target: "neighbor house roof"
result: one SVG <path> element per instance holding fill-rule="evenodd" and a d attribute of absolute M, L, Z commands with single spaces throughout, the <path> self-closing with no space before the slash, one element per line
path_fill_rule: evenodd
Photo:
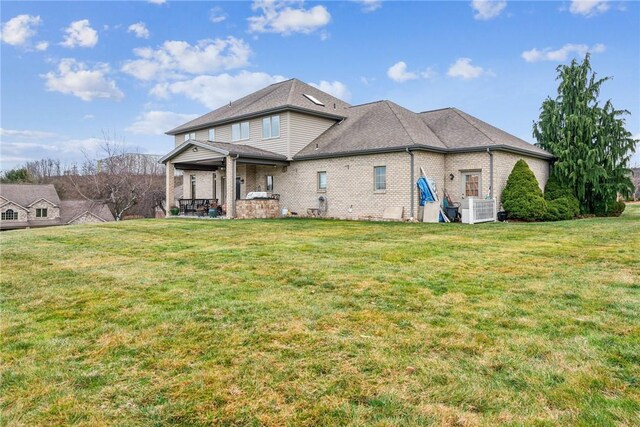
<path fill-rule="evenodd" d="M 297 79 L 292 79 L 273 84 L 230 103 L 173 129 L 165 133 L 172 135 L 201 128 L 224 123 L 267 113 L 273 111 L 295 110 L 339 119 L 344 117 L 345 111 L 350 105 L 343 101 Z M 313 99 L 319 101 L 322 105 L 318 105 Z"/>
<path fill-rule="evenodd" d="M 60 202 L 60 218 L 63 224 L 67 224 L 78 217 L 88 212 L 90 214 L 104 221 L 114 221 L 115 219 L 107 205 L 103 203 L 98 203 L 86 200 L 65 200 Z"/>
<path fill-rule="evenodd" d="M 37 185 L 39 184 L 0 184 L 0 196 L 21 206 L 26 208 L 33 203 L 39 200 L 44 199 L 57 206 L 60 204 L 60 200 L 54 186 L 51 184 Z"/>
<path fill-rule="evenodd" d="M 193 139 L 184 142 L 173 150 L 161 158 L 159 162 L 165 162 L 170 159 L 192 147 L 200 147 L 214 152 L 220 154 L 220 157 L 230 156 L 241 156 L 247 158 L 263 159 L 277 161 L 287 161 L 286 156 L 250 146 L 242 144 L 202 141 Z"/>

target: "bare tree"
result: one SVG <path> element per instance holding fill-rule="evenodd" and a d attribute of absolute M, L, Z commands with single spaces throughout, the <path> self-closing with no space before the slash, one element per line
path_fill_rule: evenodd
<path fill-rule="evenodd" d="M 152 167 L 142 154 L 127 152 L 127 147 L 123 140 L 117 141 L 116 136 L 103 131 L 103 141 L 99 153 L 102 158 L 98 160 L 93 160 L 85 153 L 85 162 L 80 166 L 81 173 L 70 172 L 67 176 L 80 196 L 88 200 L 106 203 L 111 209 L 116 219 L 120 220 L 137 205 L 150 205 L 147 209 L 156 209 L 155 195 L 150 203 L 148 198 L 156 193 L 158 185 L 163 185 L 164 170 L 159 167 Z"/>

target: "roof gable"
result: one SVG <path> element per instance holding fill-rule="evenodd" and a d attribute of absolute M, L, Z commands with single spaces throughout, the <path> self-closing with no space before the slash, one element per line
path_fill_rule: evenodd
<path fill-rule="evenodd" d="M 0 184 L 0 195 L 5 199 L 26 207 L 39 200 L 44 199 L 56 206 L 58 206 L 60 202 L 57 192 L 52 184 L 39 185 L 35 184 Z"/>
<path fill-rule="evenodd" d="M 291 79 L 282 82 L 273 84 L 239 99 L 173 129 L 166 134 L 174 135 L 189 130 L 193 130 L 217 124 L 239 120 L 253 116 L 278 111 L 290 109 L 339 118 L 345 116 L 345 110 L 351 105 L 302 81 L 295 79 Z M 309 95 L 324 105 L 319 105 L 304 95 Z"/>
<path fill-rule="evenodd" d="M 212 154 L 222 157 L 230 155 L 273 160 L 286 161 L 286 156 L 250 146 L 242 144 L 215 142 L 208 142 L 196 140 L 188 140 L 183 143 L 166 155 L 161 158 L 159 162 L 164 163 L 172 159 L 192 147 L 198 147 L 212 152 Z"/>
<path fill-rule="evenodd" d="M 44 201 L 51 205 L 53 207 L 57 207 L 58 205 L 43 197 L 34 201 L 27 206 L 30 207 L 39 202 Z"/>

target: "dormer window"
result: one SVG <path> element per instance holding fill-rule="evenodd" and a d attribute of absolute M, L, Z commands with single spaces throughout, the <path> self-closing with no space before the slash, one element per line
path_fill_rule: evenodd
<path fill-rule="evenodd" d="M 191 132 L 184 135 L 184 140 L 185 142 L 190 140 L 194 140 L 196 139 L 196 135 L 195 132 Z"/>
<path fill-rule="evenodd" d="M 313 96 L 308 94 L 303 94 L 305 97 L 315 104 L 319 106 L 324 106 L 326 105 Z"/>
<path fill-rule="evenodd" d="M 46 208 L 36 208 L 36 218 L 46 218 L 48 215 L 48 209 Z"/>
<path fill-rule="evenodd" d="M 236 141 L 249 139 L 249 121 L 244 122 L 232 124 L 232 141 Z"/>
<path fill-rule="evenodd" d="M 262 139 L 278 138 L 280 135 L 280 115 L 276 115 L 272 116 L 263 118 L 262 125 Z"/>

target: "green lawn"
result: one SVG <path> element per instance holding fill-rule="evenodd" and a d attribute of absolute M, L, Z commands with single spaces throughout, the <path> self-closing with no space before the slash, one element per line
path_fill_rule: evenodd
<path fill-rule="evenodd" d="M 1 354 L 0 425 L 309 425 L 461 425 L 536 425 L 633 426 L 640 422 L 640 205 L 629 206 L 623 217 L 534 224 L 514 223 L 467 226 L 458 224 L 412 224 L 310 220 L 232 221 L 142 220 L 91 226 L 76 226 L 1 233 Z"/>

